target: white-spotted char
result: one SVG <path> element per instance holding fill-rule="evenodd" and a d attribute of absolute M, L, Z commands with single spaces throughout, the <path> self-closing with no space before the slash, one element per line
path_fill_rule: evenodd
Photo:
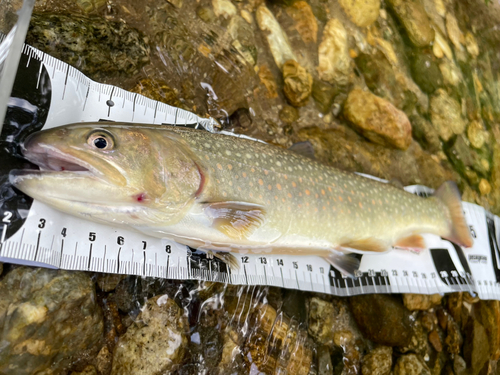
<path fill-rule="evenodd" d="M 358 259 L 344 255 L 350 252 L 384 252 L 395 246 L 407 248 L 424 248 L 425 244 L 420 233 L 434 233 L 464 246 L 472 246 L 472 240 L 463 216 L 458 190 L 452 182 L 446 182 L 431 198 L 421 198 L 396 187 L 327 166 L 291 151 L 260 142 L 185 128 L 149 125 L 96 123 L 69 125 L 36 133 L 24 142 L 24 156 L 43 170 L 13 172 L 12 183 L 29 195 L 63 211 L 95 221 L 130 227 L 153 236 L 170 238 L 182 243 L 209 251 L 230 252 L 246 251 L 322 256 L 341 271 L 351 274 L 359 265 Z"/>

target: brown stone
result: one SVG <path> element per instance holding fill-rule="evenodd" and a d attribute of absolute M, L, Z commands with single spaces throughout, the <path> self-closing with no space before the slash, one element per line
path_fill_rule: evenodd
<path fill-rule="evenodd" d="M 352 22 L 361 27 L 366 27 L 376 21 L 379 15 L 380 9 L 380 0 L 339 0 L 340 4 Z"/>
<path fill-rule="evenodd" d="M 411 311 L 418 310 L 427 310 L 436 305 L 438 305 L 441 303 L 442 297 L 440 294 L 427 295 L 421 294 L 403 294 L 403 302 L 406 308 L 407 308 Z"/>
<path fill-rule="evenodd" d="M 417 47 L 424 47 L 430 44 L 434 39 L 435 32 L 431 26 L 430 22 L 421 1 L 419 0 L 389 0 L 388 3 L 394 10 L 399 19 L 403 25 L 412 43 Z"/>
<path fill-rule="evenodd" d="M 438 332 L 435 330 L 433 330 L 429 333 L 428 338 L 428 339 L 431 344 L 437 352 L 441 352 L 443 349 L 443 348 Z"/>
<path fill-rule="evenodd" d="M 410 313 L 399 300 L 392 296 L 380 294 L 371 294 L 351 297 L 350 302 L 352 312 L 359 327 L 366 337 L 376 343 L 383 345 L 404 347 L 410 344 L 412 332 L 410 317 Z"/>
<path fill-rule="evenodd" d="M 394 375 L 431 375 L 431 371 L 421 357 L 415 354 L 407 354 L 399 357 L 396 362 L 394 369 Z"/>
<path fill-rule="evenodd" d="M 412 130 L 410 122 L 406 114 L 395 107 L 389 102 L 369 92 L 356 87 L 348 95 L 344 108 L 344 114 L 359 132 L 372 141 L 379 144 L 400 149 L 406 150 L 412 142 Z"/>
<path fill-rule="evenodd" d="M 317 42 L 318 24 L 310 5 L 305 1 L 298 1 L 293 3 L 291 6 L 286 8 L 287 13 L 292 17 L 295 23 L 295 27 L 301 36 L 302 40 L 306 43 Z"/>
<path fill-rule="evenodd" d="M 475 306 L 475 311 L 477 314 L 479 320 L 486 330 L 491 351 L 491 355 L 490 359 L 494 361 L 500 359 L 500 301 L 494 300 L 480 300 Z"/>
<path fill-rule="evenodd" d="M 282 68 L 284 84 L 284 93 L 289 102 L 294 106 L 298 107 L 306 105 L 312 92 L 312 86 L 313 82 L 312 77 L 303 67 L 293 60 L 287 60 L 284 64 Z"/>
<path fill-rule="evenodd" d="M 478 375 L 490 357 L 490 347 L 488 341 L 488 335 L 483 325 L 474 319 L 470 319 L 466 328 L 464 345 L 463 350 L 463 356 L 471 374 L 472 375 Z"/>
<path fill-rule="evenodd" d="M 361 369 L 362 375 L 389 375 L 391 371 L 392 365 L 392 348 L 385 346 L 379 346 L 369 352 L 363 359 L 363 363 Z"/>

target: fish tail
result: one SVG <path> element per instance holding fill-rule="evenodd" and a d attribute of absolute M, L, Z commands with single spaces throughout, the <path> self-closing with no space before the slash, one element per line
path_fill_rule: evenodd
<path fill-rule="evenodd" d="M 474 244 L 466 221 L 464 217 L 463 212 L 460 193 L 455 183 L 451 181 L 448 181 L 444 183 L 435 191 L 434 196 L 443 202 L 450 212 L 451 222 L 449 233 L 443 236 L 447 239 L 463 247 L 470 247 Z"/>

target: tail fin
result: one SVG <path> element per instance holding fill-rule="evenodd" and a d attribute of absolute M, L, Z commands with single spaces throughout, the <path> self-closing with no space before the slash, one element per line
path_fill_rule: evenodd
<path fill-rule="evenodd" d="M 463 215 L 460 193 L 455 183 L 451 181 L 448 181 L 444 183 L 435 191 L 434 196 L 443 202 L 449 210 L 451 218 L 451 225 L 450 232 L 444 237 L 457 244 L 466 247 L 470 247 L 474 244 L 467 224 Z"/>

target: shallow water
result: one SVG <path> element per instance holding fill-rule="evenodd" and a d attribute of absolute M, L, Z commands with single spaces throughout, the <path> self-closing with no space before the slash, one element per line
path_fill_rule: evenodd
<path fill-rule="evenodd" d="M 405 185 L 419 183 L 435 188 L 448 179 L 458 182 L 465 200 L 475 202 L 498 214 L 500 210 L 500 104 L 498 78 L 499 8 L 480 1 L 425 0 L 396 2 L 300 1 L 162 1 L 152 0 L 145 2 L 121 1 L 37 2 L 26 42 L 76 67 L 96 81 L 115 85 L 220 121 L 224 128 L 286 147 L 300 141 L 310 140 L 320 161 L 343 169 L 401 181 Z M 376 368 L 383 373 L 405 374 L 412 365 L 422 373 L 461 373 L 463 367 L 471 368 L 473 373 L 494 373 L 498 356 L 500 309 L 497 302 L 478 302 L 464 294 L 453 294 L 443 299 L 414 296 L 369 296 L 347 299 L 271 288 L 226 286 L 215 284 L 71 273 L 4 266 L 1 289 L 5 294 L 0 323 L 5 346 L 0 349 L 1 373 L 99 373 L 260 373 L 341 374 L 370 373 Z M 1 136 L 0 213 L 13 209 L 20 219 L 31 201 L 7 184 L 8 170 L 24 166 L 16 147 L 24 135 L 43 126 L 50 88 L 42 83 L 36 90 L 29 79 L 16 85 L 9 115 Z M 166 294 L 175 304 L 164 304 L 153 297 Z M 43 351 L 35 344 L 47 340 Z"/>

